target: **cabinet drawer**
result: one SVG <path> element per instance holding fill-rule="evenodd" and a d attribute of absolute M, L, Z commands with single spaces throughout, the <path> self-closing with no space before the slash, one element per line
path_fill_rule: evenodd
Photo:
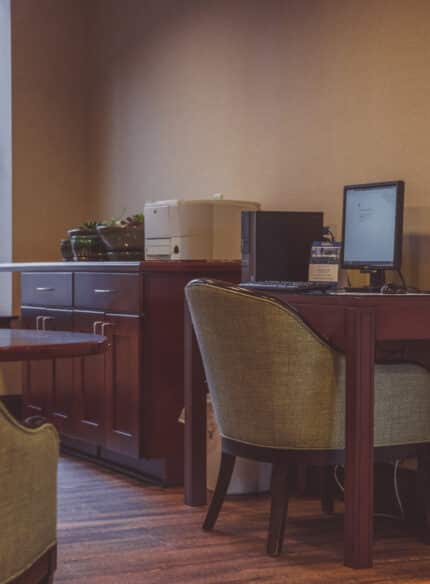
<path fill-rule="evenodd" d="M 140 285 L 140 276 L 136 274 L 121 274 L 85 273 L 75 273 L 75 307 L 80 308 L 91 309 L 117 313 L 139 314 L 142 307 Z"/>
<path fill-rule="evenodd" d="M 68 272 L 58 273 L 32 273 L 23 273 L 21 278 L 22 292 L 22 304 L 26 305 L 71 307 L 73 303 L 73 296 L 72 273 Z"/>

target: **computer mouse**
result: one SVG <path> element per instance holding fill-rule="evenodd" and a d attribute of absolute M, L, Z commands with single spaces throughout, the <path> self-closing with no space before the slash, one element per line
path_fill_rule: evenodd
<path fill-rule="evenodd" d="M 391 283 L 386 283 L 388 284 L 384 284 L 379 291 L 383 294 L 406 294 L 407 290 L 404 288 Z"/>

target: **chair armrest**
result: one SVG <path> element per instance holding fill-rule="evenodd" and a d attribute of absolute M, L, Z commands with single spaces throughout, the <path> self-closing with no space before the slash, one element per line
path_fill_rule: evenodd
<path fill-rule="evenodd" d="M 48 423 L 48 421 L 45 417 L 36 415 L 35 416 L 31 416 L 26 418 L 22 424 L 24 426 L 28 428 L 32 428 L 34 429 L 38 428 L 47 423 Z"/>
<path fill-rule="evenodd" d="M 0 582 L 6 581 L 22 572 L 56 543 L 56 484 L 59 443 L 57 432 L 51 424 L 30 428 L 21 424 L 0 405 L 0 482 L 1 486 L 0 509 L 2 520 L 0 543 Z M 16 542 L 24 542 L 17 547 Z"/>

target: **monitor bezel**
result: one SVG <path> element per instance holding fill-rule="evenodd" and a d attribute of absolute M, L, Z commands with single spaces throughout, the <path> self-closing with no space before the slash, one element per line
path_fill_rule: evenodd
<path fill-rule="evenodd" d="M 347 269 L 376 270 L 374 269 L 391 270 L 399 270 L 401 266 L 402 252 L 403 228 L 404 196 L 404 181 L 400 180 L 396 181 L 391 181 L 349 185 L 344 186 L 343 193 L 342 241 L 341 262 L 342 268 Z M 346 201 L 348 189 L 376 190 L 380 187 L 396 186 L 396 208 L 395 225 L 393 261 L 389 263 L 377 261 L 372 262 L 354 261 L 345 261 L 344 254 L 345 248 L 344 244 L 345 240 Z"/>

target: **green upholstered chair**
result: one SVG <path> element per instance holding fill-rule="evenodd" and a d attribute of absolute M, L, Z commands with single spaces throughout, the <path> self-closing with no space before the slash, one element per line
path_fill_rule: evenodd
<path fill-rule="evenodd" d="M 23 426 L 0 404 L 0 584 L 50 584 L 53 580 L 53 575 L 56 565 L 56 496 L 58 449 L 59 451 L 57 433 L 53 426 L 46 424 L 34 429 Z"/>
<path fill-rule="evenodd" d="M 270 556 L 281 553 L 287 510 L 287 484 L 288 462 L 293 461 L 327 466 L 332 463 L 343 463 L 345 403 L 345 358 L 314 333 L 292 309 L 278 301 L 228 284 L 206 280 L 194 280 L 186 286 L 186 295 L 222 440 L 222 456 L 217 484 L 203 527 L 211 530 L 217 518 L 232 474 L 236 456 L 272 462 L 271 497 L 271 512 L 267 549 Z M 419 468 L 428 471 L 426 442 L 430 442 L 430 373 L 419 365 L 403 363 L 399 364 L 376 364 L 375 369 L 375 425 L 374 429 L 375 459 L 384 455 L 394 459 L 419 452 Z"/>

